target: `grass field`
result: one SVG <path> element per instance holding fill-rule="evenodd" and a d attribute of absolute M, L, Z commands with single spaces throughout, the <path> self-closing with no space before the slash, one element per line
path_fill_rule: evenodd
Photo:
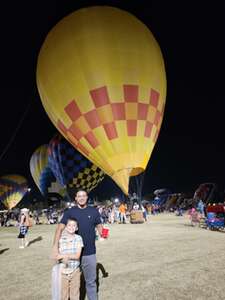
<path fill-rule="evenodd" d="M 225 299 L 225 234 L 221 232 L 215 232 L 189 226 L 188 217 L 177 217 L 173 215 L 162 214 L 158 216 L 151 216 L 147 223 L 138 225 L 126 224 L 116 224 L 110 227 L 110 238 L 104 242 L 97 241 L 98 263 L 108 273 L 108 277 L 103 278 L 101 270 L 99 270 L 99 300 L 149 300 L 153 299 L 172 300 L 192 299 L 196 300 Z M 50 284 L 52 263 L 49 259 L 55 225 L 40 225 L 32 227 L 29 234 L 30 246 L 25 249 L 18 249 L 19 241 L 16 237 L 18 233 L 16 228 L 0 228 L 0 300 L 43 300 L 51 299 L 51 289 Z"/>

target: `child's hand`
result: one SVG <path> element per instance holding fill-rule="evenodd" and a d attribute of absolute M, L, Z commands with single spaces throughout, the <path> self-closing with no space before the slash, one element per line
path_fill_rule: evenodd
<path fill-rule="evenodd" d="M 57 261 L 58 260 L 64 259 L 64 255 L 58 254 L 56 256 Z"/>
<path fill-rule="evenodd" d="M 65 254 L 63 257 L 63 263 L 67 264 L 69 259 L 68 258 Z"/>

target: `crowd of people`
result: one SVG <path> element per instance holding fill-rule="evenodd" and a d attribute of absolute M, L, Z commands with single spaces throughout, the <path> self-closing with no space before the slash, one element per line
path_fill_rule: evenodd
<path fill-rule="evenodd" d="M 149 203 L 141 204 L 137 202 L 131 203 L 120 202 L 116 203 L 107 205 L 105 204 L 91 205 L 98 210 L 100 215 L 102 224 L 124 224 L 129 223 L 130 219 L 130 215 L 132 211 L 142 210 L 143 214 L 144 221 L 147 221 L 147 215 L 156 215 L 165 211 L 164 207 L 154 203 L 150 204 Z M 60 220 L 62 216 L 64 211 L 70 208 L 71 206 L 64 208 L 57 208 L 55 205 L 45 209 L 37 209 L 29 210 L 29 217 L 33 225 L 50 224 L 57 224 Z M 0 227 L 19 226 L 21 215 L 21 211 L 18 209 L 14 209 L 10 211 L 0 211 Z M 189 211 L 189 215 L 195 212 L 199 212 L 203 215 L 206 215 L 206 207 L 202 200 L 199 200 L 197 205 L 195 207 L 191 207 L 191 211 Z M 175 207 L 171 208 L 170 212 L 174 213 L 178 216 L 182 216 L 185 210 L 180 206 Z"/>
<path fill-rule="evenodd" d="M 102 223 L 104 224 L 108 223 L 111 224 L 122 223 L 124 224 L 129 222 L 129 215 L 132 210 L 142 210 L 143 212 L 144 219 L 147 220 L 147 214 L 151 213 L 152 214 L 156 214 L 160 212 L 156 205 L 141 205 L 141 208 L 137 202 L 132 205 L 123 202 L 118 204 L 104 205 L 101 204 L 97 205 L 92 205 L 97 208 L 100 214 Z M 61 218 L 64 211 L 71 207 L 67 207 L 64 209 L 60 209 L 54 206 L 50 206 L 49 208 L 45 209 L 37 209 L 29 210 L 29 216 L 32 221 L 32 224 L 36 225 L 47 224 L 57 224 Z M 21 210 L 17 209 L 14 209 L 10 211 L 0 211 L 0 227 L 18 226 L 20 222 L 21 214 Z"/>
<path fill-rule="evenodd" d="M 64 211 L 63 209 L 58 209 L 55 207 L 50 206 L 52 207 L 50 207 L 46 209 L 39 209 L 29 210 L 29 218 L 32 219 L 32 224 L 40 225 L 41 224 L 57 224 Z M 21 216 L 21 211 L 23 210 L 17 209 L 11 209 L 13 210 L 5 211 L 0 211 L 0 227 L 4 227 L 17 226 L 19 225 Z"/>
<path fill-rule="evenodd" d="M 146 222 L 147 220 L 147 215 L 150 213 L 155 214 L 156 212 L 153 205 L 153 210 L 151 205 L 140 205 L 136 202 L 135 201 L 133 205 L 122 202 L 118 205 L 114 204 L 109 206 L 100 205 L 97 207 L 100 214 L 101 218 L 103 224 L 109 223 L 112 224 L 116 223 L 125 224 L 129 222 L 130 213 L 133 211 L 141 210 L 143 213 L 143 217 Z"/>

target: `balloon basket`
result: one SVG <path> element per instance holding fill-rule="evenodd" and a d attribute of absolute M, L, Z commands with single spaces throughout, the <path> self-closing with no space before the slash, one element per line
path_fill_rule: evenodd
<path fill-rule="evenodd" d="M 133 224 L 140 224 L 144 223 L 144 219 L 142 210 L 138 210 L 136 211 L 131 211 L 130 216 L 130 223 Z"/>

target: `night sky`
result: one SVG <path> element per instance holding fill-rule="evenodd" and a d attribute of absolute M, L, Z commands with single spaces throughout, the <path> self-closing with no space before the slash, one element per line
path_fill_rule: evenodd
<path fill-rule="evenodd" d="M 29 171 L 29 161 L 32 154 L 38 146 L 48 142 L 56 131 L 47 116 L 42 106 L 36 87 L 36 70 L 37 56 L 45 37 L 49 31 L 58 21 L 71 12 L 82 7 L 93 5 L 109 5 L 121 8 L 132 13 L 148 26 L 160 45 L 164 58 L 167 76 L 167 100 L 163 123 L 159 137 L 146 172 L 144 186 L 144 194 L 151 192 L 156 188 L 169 187 L 173 192 L 192 191 L 202 182 L 216 182 L 224 191 L 225 167 L 225 153 L 224 130 L 225 108 L 225 73 L 225 6 L 224 1 L 180 1 L 156 1 L 59 1 L 31 1 L 27 3 L 20 1 L 5 5 L 1 4 L 1 109 L 0 126 L 1 130 L 0 153 L 0 175 L 13 174 L 24 174 L 32 183 Z M 96 194 L 105 196 L 120 193 L 109 178 L 96 190 Z"/>

